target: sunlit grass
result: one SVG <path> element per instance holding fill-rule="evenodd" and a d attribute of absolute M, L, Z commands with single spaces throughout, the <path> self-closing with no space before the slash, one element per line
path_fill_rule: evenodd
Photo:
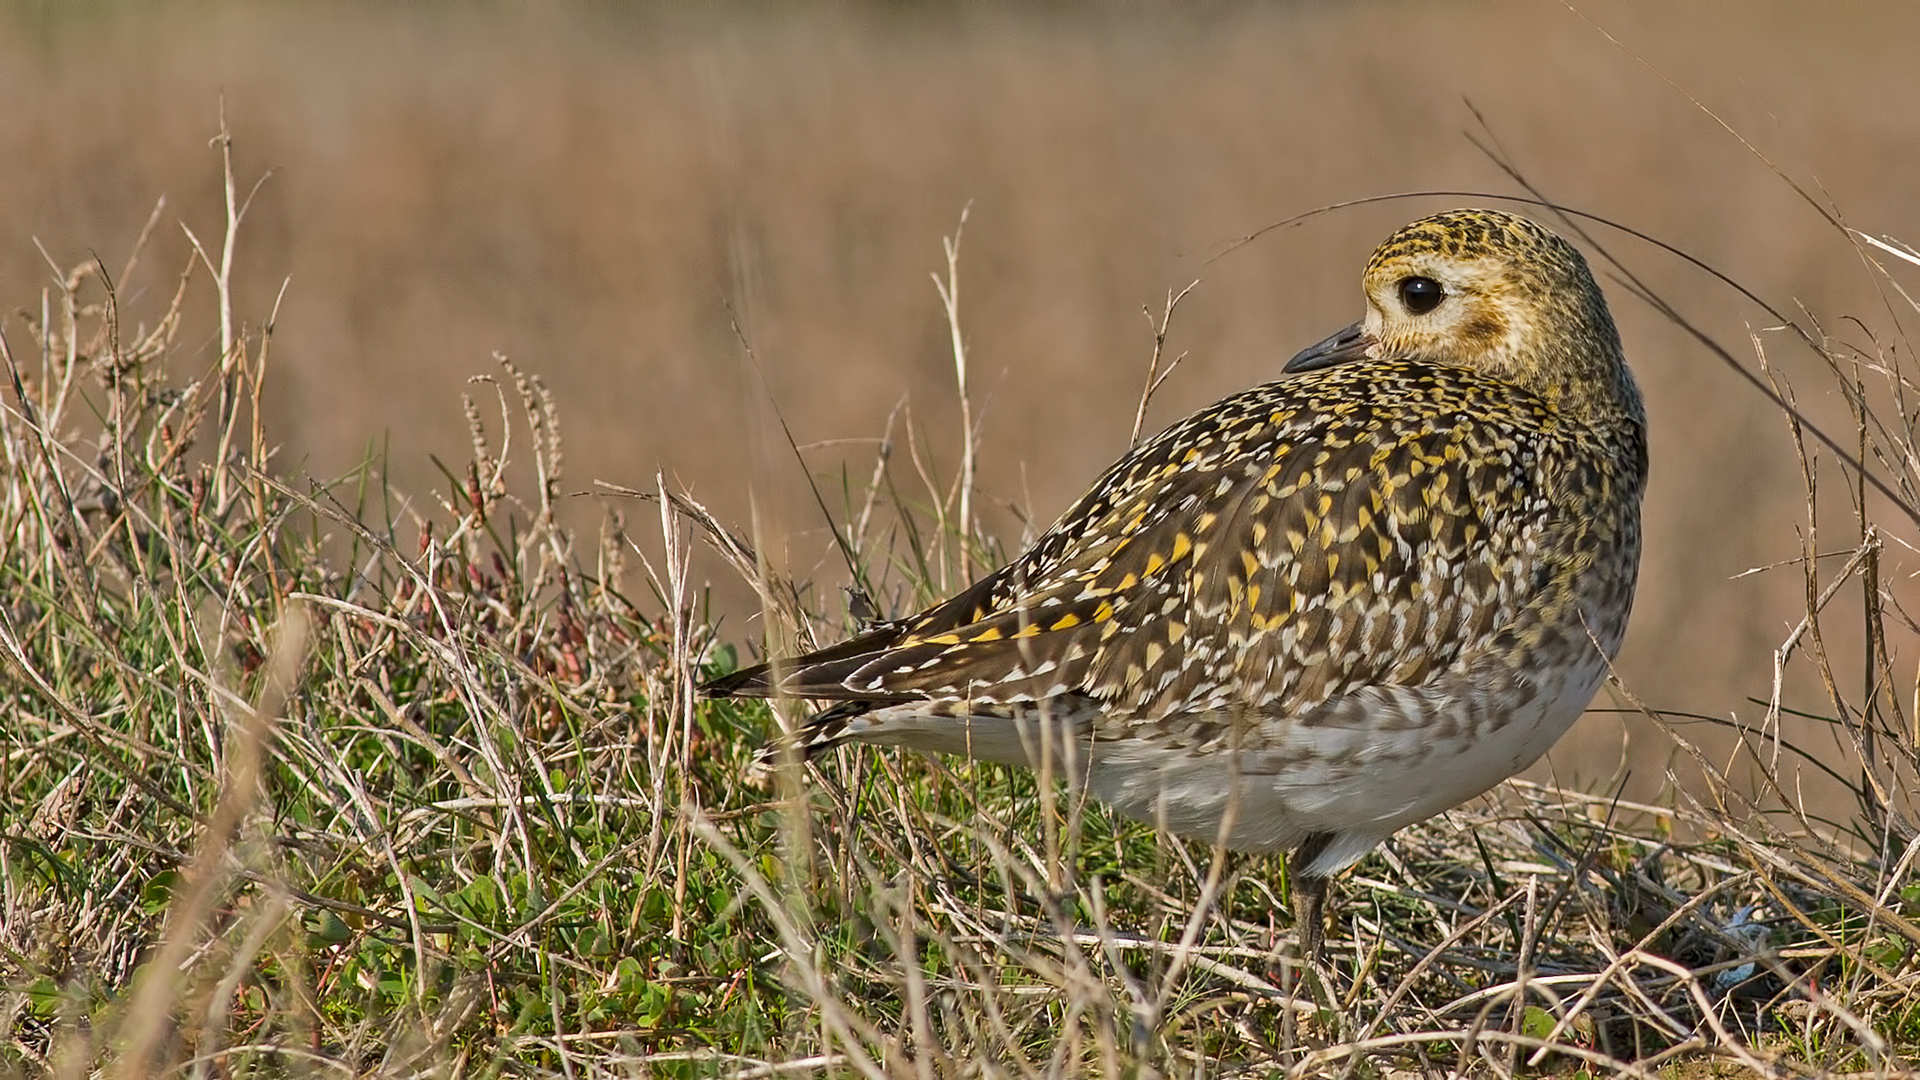
<path fill-rule="evenodd" d="M 389 491 L 376 465 L 326 484 L 282 474 L 257 411 L 272 313 L 235 311 L 224 240 L 241 227 L 245 193 L 229 172 L 229 217 L 203 245 L 195 273 L 214 276 L 223 336 L 212 358 L 178 340 L 178 319 L 122 327 L 103 275 L 84 266 L 8 327 L 4 535 L 0 755 L 0 1019 L 6 1068 L 32 1074 L 1105 1075 L 1538 1069 L 1638 1076 L 1715 1061 L 1787 1072 L 1902 1071 L 1920 1054 L 1920 887 L 1912 886 L 1914 738 L 1887 661 L 1860 696 L 1860 677 L 1827 672 L 1854 757 L 1836 770 L 1864 794 L 1855 820 L 1815 822 L 1785 803 L 1748 802 L 1702 757 L 1707 783 L 1656 806 L 1526 784 L 1405 833 L 1341 881 L 1335 988 L 1298 1002 L 1276 989 L 1271 949 L 1284 930 L 1285 868 L 1163 838 L 1024 772 L 852 749 L 759 786 L 746 779 L 755 745 L 777 722 L 763 706 L 697 701 L 693 686 L 738 662 L 747 644 L 718 640 L 687 567 L 693 544 L 726 547 L 775 612 L 828 636 L 846 630 L 841 601 L 765 575 L 746 540 L 671 491 L 601 492 L 608 524 L 588 541 L 558 527 L 551 508 L 568 491 L 558 409 L 536 377 L 500 360 L 466 404 L 474 445 L 430 499 Z M 854 533 L 853 558 L 911 602 L 991 553 L 930 463 L 904 481 L 888 466 L 838 492 L 849 518 L 875 498 L 901 527 Z M 1870 458 L 1912 490 L 1911 364 L 1904 352 L 1876 359 L 1887 387 L 1862 400 Z M 1869 590 L 1880 633 L 1910 643 L 1915 631 L 1881 591 Z M 1874 565 L 1867 541 L 1845 571 L 1820 565 L 1811 596 Z M 623 522 L 659 514 L 665 543 L 635 543 Z M 1684 721 L 1660 721 L 1687 757 Z"/>

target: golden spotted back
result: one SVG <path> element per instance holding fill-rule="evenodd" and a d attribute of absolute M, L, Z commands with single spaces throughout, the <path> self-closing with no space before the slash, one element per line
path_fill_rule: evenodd
<path fill-rule="evenodd" d="M 1362 279 L 1367 305 L 1362 321 L 1293 359 L 1296 375 L 1240 392 L 1190 416 L 1125 455 L 1020 558 L 947 602 L 818 653 L 722 679 L 713 692 L 838 700 L 798 736 L 808 749 L 855 737 L 1020 761 L 1023 751 L 977 725 L 1032 714 L 1063 718 L 1094 742 L 1095 791 L 1124 810 L 1200 836 L 1223 819 L 1213 782 L 1181 771 L 1228 751 L 1235 771 L 1268 778 L 1245 793 L 1254 809 L 1228 841 L 1255 850 L 1313 842 L 1315 874 L 1355 858 L 1393 829 L 1469 797 L 1533 761 L 1584 706 L 1623 637 L 1640 553 L 1639 505 L 1647 468 L 1643 410 L 1603 298 L 1578 250 L 1533 221 L 1494 210 L 1439 213 L 1398 230 L 1373 253 Z"/>

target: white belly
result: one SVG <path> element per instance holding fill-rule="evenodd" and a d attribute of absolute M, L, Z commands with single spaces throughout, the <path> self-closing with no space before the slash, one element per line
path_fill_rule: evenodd
<path fill-rule="evenodd" d="M 1115 741 L 1095 744 L 1087 773 L 1090 793 L 1130 817 L 1154 823 L 1178 835 L 1252 853 L 1291 849 L 1316 833 L 1334 837 L 1312 867 L 1314 873 L 1328 874 L 1352 864 L 1393 832 L 1465 802 L 1530 766 L 1561 737 L 1589 702 L 1604 672 L 1597 658 L 1586 670 L 1566 671 L 1555 686 L 1542 686 L 1534 701 L 1512 712 L 1505 723 L 1494 727 L 1473 716 L 1470 701 L 1457 700 L 1425 725 L 1285 726 L 1276 740 L 1261 748 L 1185 754 L 1146 742 Z"/>
<path fill-rule="evenodd" d="M 1328 875 L 1353 863 L 1398 829 L 1436 815 L 1484 792 L 1532 764 L 1560 738 L 1589 702 L 1605 671 L 1603 658 L 1590 651 L 1590 661 L 1557 666 L 1517 705 L 1504 678 L 1500 690 L 1474 686 L 1471 675 L 1449 686 L 1420 689 L 1368 687 L 1343 698 L 1313 722 L 1271 718 L 1255 721 L 1236 747 L 1230 736 L 1198 749 L 1147 731 L 1094 738 L 1095 719 L 1088 711 L 1014 720 L 999 717 L 928 715 L 909 705 L 883 709 L 851 721 L 840 736 L 1029 767 L 1084 789 L 1126 816 L 1158 825 L 1177 835 L 1256 854 L 1291 849 L 1318 833 L 1333 837 L 1307 870 Z"/>

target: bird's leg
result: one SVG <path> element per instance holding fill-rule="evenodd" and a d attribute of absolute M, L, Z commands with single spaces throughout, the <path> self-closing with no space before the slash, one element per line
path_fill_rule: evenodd
<path fill-rule="evenodd" d="M 1324 942 L 1325 907 L 1329 877 L 1315 871 L 1313 865 L 1333 840 L 1333 834 L 1324 832 L 1310 835 L 1291 852 L 1288 859 L 1289 882 L 1300 958 L 1305 965 L 1320 961 Z"/>
<path fill-rule="evenodd" d="M 1329 880 L 1326 875 L 1313 872 L 1315 861 L 1333 839 L 1331 834 L 1321 833 L 1310 836 L 1289 855 L 1287 867 L 1290 898 L 1294 914 L 1295 956 L 1281 961 L 1278 984 L 1283 994 L 1296 1001 L 1309 1001 L 1323 1008 L 1331 1007 L 1330 986 L 1323 963 L 1324 929 Z M 1289 1051 L 1299 1045 L 1299 1015 L 1290 1007 L 1283 1012 L 1282 1037 Z"/>
<path fill-rule="evenodd" d="M 1290 958 L 1280 958 L 1276 974 L 1282 991 L 1291 997 L 1298 992 L 1300 974 L 1320 970 L 1324 949 L 1324 929 L 1329 880 L 1324 874 L 1313 873 L 1313 864 L 1333 838 L 1332 834 L 1321 833 L 1310 836 L 1288 855 L 1289 896 L 1293 907 L 1295 940 Z M 1318 978 L 1308 984 L 1319 988 L 1323 985 Z"/>
<path fill-rule="evenodd" d="M 1321 959 L 1324 943 L 1325 904 L 1329 878 L 1317 875 L 1296 875 L 1291 882 L 1291 895 L 1300 958 L 1303 964 L 1313 964 Z"/>

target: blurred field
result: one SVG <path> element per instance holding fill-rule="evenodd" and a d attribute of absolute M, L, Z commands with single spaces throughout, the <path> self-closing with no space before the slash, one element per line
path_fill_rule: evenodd
<path fill-rule="evenodd" d="M 1466 137 L 1478 108 L 1507 154 L 1554 199 L 1626 222 L 1699 255 L 1791 313 L 1802 307 L 1843 341 L 1894 340 L 1893 321 L 1862 261 L 1791 189 L 1683 97 L 1691 92 L 1861 230 L 1920 241 L 1920 116 L 1912 108 L 1920 7 L 1581 5 L 1657 69 L 1651 72 L 1564 6 L 1378 4 L 1112 9 L 856 5 L 675 8 L 33 5 L 0 15 L 1 296 L 29 297 L 50 274 L 35 241 L 64 269 L 95 253 L 116 273 L 158 198 L 169 199 L 153 248 L 121 290 L 128 325 L 163 311 L 188 247 L 174 222 L 218 220 L 209 138 L 223 93 L 244 177 L 271 169 L 244 232 L 243 310 L 265 312 L 287 279 L 273 344 L 270 415 L 285 472 L 337 478 L 376 453 L 403 491 L 446 491 L 428 455 L 457 463 L 468 448 L 458 396 L 498 349 L 549 382 L 565 425 L 568 491 L 600 479 L 645 488 L 656 468 L 743 527 L 757 496 L 764 526 L 804 576 L 835 580 L 829 542 L 764 401 L 776 402 L 816 474 L 866 476 L 891 411 L 906 400 L 923 454 L 951 477 L 959 443 L 946 329 L 929 276 L 964 204 L 972 203 L 960 271 L 984 446 L 980 479 L 990 526 L 1016 545 L 1023 514 L 1045 523 L 1125 444 L 1152 339 L 1140 311 L 1197 276 L 1204 281 L 1175 316 L 1170 348 L 1191 354 L 1157 399 L 1150 426 L 1274 373 L 1294 350 L 1357 317 L 1359 263 L 1388 228 L 1457 198 L 1348 209 L 1208 261 L 1225 243 L 1266 223 L 1337 200 L 1411 189 L 1518 190 Z M 1770 685 L 1771 653 L 1805 609 L 1799 570 L 1734 575 L 1799 556 L 1806 500 L 1783 420 L 1704 352 L 1615 284 L 1612 299 L 1652 412 L 1654 472 L 1641 600 L 1620 673 L 1637 696 L 1659 707 L 1753 720 Z M 1736 352 L 1765 318 L 1695 270 L 1616 235 L 1607 247 Z M 1593 716 L 1552 758 L 1562 778 L 1604 781 L 1631 732 L 1638 792 L 1659 787 L 1670 744 L 1642 722 Z M 1813 415 L 1848 431 L 1818 362 L 1762 333 Z M 717 562 L 706 571 L 736 639 L 757 633 L 746 591 Z M 1913 553 L 1892 543 L 1886 580 L 1910 596 Z M 215 327 L 191 327 L 182 369 L 205 367 Z M 1788 702 L 1822 710 L 1826 695 L 1797 675 Z M 1822 550 L 1852 545 L 1842 512 Z M 1834 508 L 1845 510 L 1839 471 L 1823 469 Z M 600 507 L 582 498 L 573 523 L 592 528 Z M 902 486 L 918 486 L 904 451 L 893 462 Z"/>

